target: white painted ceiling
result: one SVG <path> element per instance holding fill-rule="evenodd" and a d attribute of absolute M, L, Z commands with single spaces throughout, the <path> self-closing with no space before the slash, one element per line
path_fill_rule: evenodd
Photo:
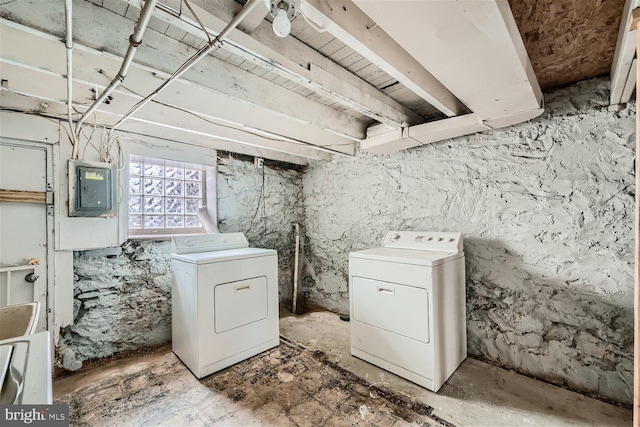
<path fill-rule="evenodd" d="M 274 35 L 263 4 L 240 28 L 232 31 L 222 48 L 211 54 L 120 127 L 120 131 L 198 143 L 225 150 L 302 164 L 309 159 L 328 159 L 333 155 L 353 155 L 358 147 L 376 153 L 386 153 L 452 137 L 513 124 L 540 115 L 542 99 L 538 85 L 506 0 L 468 1 L 372 1 L 304 0 L 300 6 L 302 13 L 293 20 L 291 35 L 283 39 Z M 0 4 L 0 73 L 3 80 L 0 101 L 3 108 L 64 118 L 66 113 L 65 11 L 63 1 L 22 0 Z M 155 11 L 125 81 L 86 123 L 111 126 L 134 104 L 160 84 L 208 40 L 204 32 L 182 0 L 161 0 Z M 116 75 L 143 2 L 138 0 L 74 0 L 73 5 L 73 104 L 78 118 Z M 244 5 L 231 0 L 190 0 L 193 9 L 210 34 L 217 35 Z"/>

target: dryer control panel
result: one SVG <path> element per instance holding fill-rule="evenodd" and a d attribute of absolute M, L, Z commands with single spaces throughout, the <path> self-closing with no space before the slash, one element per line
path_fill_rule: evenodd
<path fill-rule="evenodd" d="M 234 233 L 221 233 L 201 235 L 183 236 L 176 236 L 172 237 L 172 252 L 176 254 L 182 254 L 213 251 L 231 249 L 244 248 L 248 247 L 248 242 L 242 232 Z"/>
<path fill-rule="evenodd" d="M 409 231 L 388 231 L 382 242 L 383 247 L 390 248 L 418 250 L 446 252 L 449 253 L 457 253 L 463 251 L 463 240 L 462 233 L 456 232 L 431 232 Z"/>

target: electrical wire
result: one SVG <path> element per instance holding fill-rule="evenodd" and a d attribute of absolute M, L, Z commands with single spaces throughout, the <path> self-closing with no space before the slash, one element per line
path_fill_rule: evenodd
<path fill-rule="evenodd" d="M 189 114 L 199 119 L 214 125 L 230 129 L 237 130 L 262 138 L 276 142 L 287 142 L 306 146 L 316 150 L 328 152 L 339 155 L 352 157 L 354 155 L 331 149 L 326 147 L 333 147 L 350 146 L 355 143 L 334 144 L 323 146 L 315 145 L 309 142 L 289 137 L 283 135 L 273 134 L 282 138 L 272 137 L 260 132 L 256 132 L 246 128 L 239 128 L 210 120 L 205 117 L 187 109 L 152 99 L 151 102 Z M 32 96 L 21 92 L 5 88 L 0 88 L 1 90 L 5 90 L 32 99 L 45 102 L 49 101 L 62 102 L 58 100 L 49 100 Z M 112 130 L 106 126 L 102 127 L 108 130 L 106 153 L 110 153 L 112 143 L 113 139 L 109 136 Z M 137 96 L 142 97 L 142 95 L 122 84 L 119 86 Z M 81 129 L 77 129 L 78 133 L 83 132 L 88 124 L 82 124 Z M 71 144 L 71 135 L 67 129 L 63 126 Z M 42 117 L 47 117 L 37 112 L 29 112 L 28 114 L 38 115 Z M 104 155 L 104 160 L 110 163 L 111 156 Z M 104 70 L 103 73 L 107 78 L 111 78 Z M 74 105 L 74 111 L 78 111 Z M 96 114 L 94 111 L 94 119 Z"/>
<path fill-rule="evenodd" d="M 80 134 L 80 136 L 85 136 L 83 137 L 87 138 L 87 143 L 86 143 L 82 153 L 82 159 L 85 160 L 85 156 L 87 147 L 90 146 L 97 152 L 100 157 L 101 157 L 101 153 L 99 149 L 93 144 L 92 139 L 94 134 L 97 127 L 98 126 L 94 124 L 91 133 L 88 137 L 82 133 L 87 128 L 83 128 Z M 79 144 L 79 139 L 78 142 Z"/>
<path fill-rule="evenodd" d="M 237 130 L 272 141 L 279 142 L 289 142 L 295 144 L 304 145 L 317 150 L 331 152 L 332 154 L 336 154 L 348 156 L 352 156 L 352 155 L 331 149 L 326 147 L 332 147 L 351 146 L 356 142 L 339 144 L 333 144 L 325 146 L 314 145 L 305 141 L 289 137 L 283 135 L 273 134 L 282 138 L 276 138 L 244 128 L 242 129 L 234 126 L 228 125 L 211 120 L 199 114 L 184 108 L 153 99 L 152 98 L 151 102 L 192 115 L 193 116 L 208 123 L 230 129 Z M 142 97 L 142 95 L 127 87 L 123 83 L 119 86 L 135 95 Z"/>
<path fill-rule="evenodd" d="M 72 137 L 69 131 L 62 122 L 63 119 L 54 119 L 42 114 L 42 112 L 29 111 L 25 111 L 4 107 L 0 107 L 0 111 L 6 111 L 32 115 L 43 118 L 56 124 L 60 126 L 67 134 L 68 140 L 71 145 L 73 145 L 72 141 Z M 21 94 L 21 95 L 29 97 L 29 95 Z M 37 98 L 31 97 L 33 99 L 38 100 Z M 8 90 L 8 89 L 1 88 L 4 90 Z M 11 91 L 12 92 L 18 93 L 19 92 Z"/>
<path fill-rule="evenodd" d="M 249 235 L 247 234 L 252 230 L 254 221 L 260 209 L 260 204 L 262 200 L 263 206 L 263 210 L 264 232 L 266 236 L 266 205 L 264 200 L 265 178 L 265 168 L 263 164 L 262 169 L 262 182 L 260 190 L 260 193 L 256 209 L 252 218 L 251 219 L 249 227 L 245 234 Z"/>

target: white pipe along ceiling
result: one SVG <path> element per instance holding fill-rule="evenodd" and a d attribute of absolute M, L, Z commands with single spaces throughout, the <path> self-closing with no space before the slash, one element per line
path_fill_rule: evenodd
<path fill-rule="evenodd" d="M 72 138 L 82 138 L 81 125 L 105 126 L 117 135 L 160 137 L 304 165 L 310 159 L 328 160 L 334 155 L 354 155 L 358 149 L 383 154 L 468 134 L 499 128 L 529 120 L 542 113 L 542 95 L 507 0 L 470 1 L 290 0 L 277 1 L 191 0 L 67 0 L 63 3 L 27 0 L 0 4 L 0 44 L 3 86 L 0 92 L 1 107 L 70 121 Z M 73 6 L 73 38 L 69 24 Z M 67 20 L 60 19 L 67 9 Z"/>
<path fill-rule="evenodd" d="M 143 36 L 152 15 L 152 12 L 157 3 L 157 0 L 147 0 L 144 4 L 137 22 L 133 33 L 129 38 L 129 45 L 121 66 L 119 71 L 108 86 L 96 100 L 83 114 L 77 122 L 78 133 L 82 124 L 90 114 L 104 102 L 116 88 L 120 84 L 125 80 L 129 67 L 133 61 L 137 49 L 142 42 Z M 77 153 L 74 146 L 74 158 L 77 158 Z"/>

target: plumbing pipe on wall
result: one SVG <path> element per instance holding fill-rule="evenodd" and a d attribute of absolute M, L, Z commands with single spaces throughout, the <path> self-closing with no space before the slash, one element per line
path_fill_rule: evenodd
<path fill-rule="evenodd" d="M 296 315 L 297 307 L 298 280 L 299 276 L 299 261 L 300 231 L 299 224 L 295 222 L 295 244 L 294 267 L 293 283 L 292 302 L 292 313 Z"/>
<path fill-rule="evenodd" d="M 123 82 L 126 76 L 129 67 L 132 62 L 138 47 L 141 43 L 144 33 L 152 15 L 153 10 L 157 3 L 157 0 L 146 0 L 142 9 L 134 31 L 129 39 L 129 46 L 122 63 L 120 70 L 100 96 L 83 114 L 79 120 L 76 127 L 78 137 L 80 130 L 82 124 L 91 113 L 106 100 L 109 95 L 115 90 L 117 86 Z M 72 154 L 72 158 L 77 158 L 79 149 L 78 144 L 74 144 L 74 149 Z"/>
<path fill-rule="evenodd" d="M 640 426 L 640 193 L 635 190 L 635 226 L 634 235 L 635 239 L 634 256 L 635 260 L 634 267 L 634 374 L 634 383 L 633 426 Z M 635 181 L 636 188 L 640 188 L 640 175 L 637 171 L 640 164 L 640 97 L 636 96 L 636 135 L 635 168 L 636 168 Z M 640 20 L 639 18 L 634 29 L 632 26 L 631 30 L 635 29 L 637 34 L 636 45 L 637 54 L 640 54 Z M 640 87 L 640 67 L 636 68 L 636 88 Z M 633 12 L 634 21 L 637 16 L 640 16 L 640 10 L 636 8 Z"/>
<path fill-rule="evenodd" d="M 177 71 L 173 74 L 155 90 L 146 97 L 137 103 L 113 126 L 111 130 L 115 129 L 123 123 L 127 119 L 138 111 L 157 96 L 162 91 L 173 82 L 182 76 L 188 70 L 211 52 L 221 47 L 222 42 L 231 31 L 263 0 L 249 0 L 242 9 L 212 41 L 202 48 L 195 54 L 179 67 Z"/>
<path fill-rule="evenodd" d="M 65 40 L 66 52 L 67 78 L 67 112 L 70 130 L 71 141 L 75 149 L 77 138 L 73 127 L 72 114 L 72 51 L 73 47 L 72 40 L 72 0 L 65 0 L 65 10 L 66 32 L 66 42 Z"/>

